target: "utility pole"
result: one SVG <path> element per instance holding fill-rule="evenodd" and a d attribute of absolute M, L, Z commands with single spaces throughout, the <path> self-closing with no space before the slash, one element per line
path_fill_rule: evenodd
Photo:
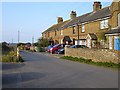
<path fill-rule="evenodd" d="M 34 51 L 35 50 L 34 47 L 34 35 L 32 38 L 32 50 Z"/>
<path fill-rule="evenodd" d="M 34 43 L 34 35 L 32 38 L 32 47 Z"/>
<path fill-rule="evenodd" d="M 13 42 L 13 37 L 11 42 L 12 44 Z"/>
<path fill-rule="evenodd" d="M 19 45 L 20 37 L 20 31 L 18 29 L 18 43 Z"/>

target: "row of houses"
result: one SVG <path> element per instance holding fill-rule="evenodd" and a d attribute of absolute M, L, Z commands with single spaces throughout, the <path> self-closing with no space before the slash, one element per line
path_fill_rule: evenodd
<path fill-rule="evenodd" d="M 71 11 L 70 15 L 70 19 L 64 21 L 62 17 L 58 17 L 57 20 L 57 24 L 55 24 L 50 27 L 42 33 L 42 37 L 48 39 L 51 44 L 63 44 L 61 43 L 68 44 L 74 44 L 85 45 L 90 48 L 98 47 L 100 46 L 104 48 L 107 48 L 115 50 L 120 50 L 120 1 L 116 2 L 112 2 L 111 5 L 106 7 L 102 8 L 101 2 L 97 2 L 96 0 L 93 5 L 93 11 L 80 16 L 77 16 L 77 15 L 76 11 Z"/>

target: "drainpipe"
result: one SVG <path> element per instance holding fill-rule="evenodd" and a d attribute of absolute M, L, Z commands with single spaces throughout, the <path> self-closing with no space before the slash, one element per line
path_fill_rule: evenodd
<path fill-rule="evenodd" d="M 78 32 L 78 42 L 79 40 L 79 23 L 80 21 L 78 19 L 76 26 L 77 24 Z M 78 43 L 77 42 L 77 44 L 78 44 Z"/>

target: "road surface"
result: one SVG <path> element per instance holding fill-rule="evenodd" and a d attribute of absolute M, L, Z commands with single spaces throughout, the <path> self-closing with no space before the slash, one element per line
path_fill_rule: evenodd
<path fill-rule="evenodd" d="M 2 75 L 2 84 L 3 88 L 118 88 L 118 71 L 116 70 L 106 68 L 90 65 L 85 64 L 71 61 L 59 59 L 52 56 L 41 54 L 43 53 L 33 53 L 24 51 L 20 52 L 25 62 L 21 63 L 3 63 L 2 68 L 3 72 Z"/>

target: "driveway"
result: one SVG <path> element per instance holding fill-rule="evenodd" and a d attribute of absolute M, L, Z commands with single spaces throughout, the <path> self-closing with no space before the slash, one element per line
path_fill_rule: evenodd
<path fill-rule="evenodd" d="M 35 53 L 23 51 L 20 52 L 25 62 L 21 63 L 3 63 L 2 66 L 3 73 L 2 74 L 3 88 L 118 88 L 118 71 L 116 70 L 106 68 L 95 66 L 85 64 L 71 61 L 65 60 L 60 59 L 52 56 L 41 53 Z"/>

